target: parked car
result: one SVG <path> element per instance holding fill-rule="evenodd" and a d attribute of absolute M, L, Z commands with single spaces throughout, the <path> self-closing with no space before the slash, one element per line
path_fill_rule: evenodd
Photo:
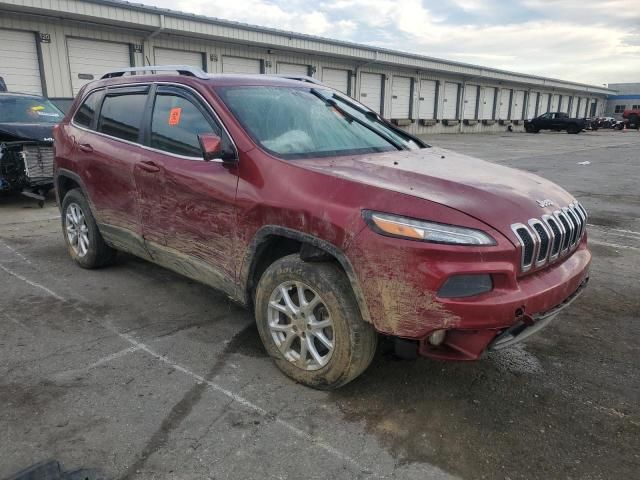
<path fill-rule="evenodd" d="M 489 349 L 501 349 L 521 341 L 550 322 L 582 292 L 588 280 L 591 256 L 586 243 L 586 212 L 573 196 L 553 183 L 532 174 L 430 146 L 387 123 L 380 116 L 345 95 L 321 85 L 262 75 L 244 76 L 209 75 L 197 70 L 183 70 L 181 75 L 163 74 L 169 67 L 147 67 L 159 74 L 127 76 L 118 71 L 83 87 L 66 117 L 55 130 L 55 186 L 62 212 L 62 230 L 71 257 L 84 269 L 111 264 L 118 249 L 131 253 L 216 288 L 253 311 L 264 347 L 282 371 L 303 384 L 322 389 L 338 388 L 362 374 L 373 358 L 379 333 L 392 337 L 407 352 L 448 360 L 475 360 Z"/>
<path fill-rule="evenodd" d="M 571 118 L 567 113 L 561 112 L 548 112 L 531 120 L 525 120 L 525 130 L 529 133 L 537 133 L 541 130 L 566 131 L 571 134 L 577 134 L 586 128 L 586 123 L 585 119 L 575 118 Z"/>
<path fill-rule="evenodd" d="M 8 90 L 5 82 L 3 78 L 3 77 L 0 76 L 0 92 L 5 92 Z"/>
<path fill-rule="evenodd" d="M 38 200 L 39 204 L 43 206 L 47 192 L 53 188 L 53 144 L 52 132 L 54 125 L 63 119 L 63 113 L 46 98 L 34 95 L 4 92 L 0 94 L 0 193 L 19 192 Z"/>

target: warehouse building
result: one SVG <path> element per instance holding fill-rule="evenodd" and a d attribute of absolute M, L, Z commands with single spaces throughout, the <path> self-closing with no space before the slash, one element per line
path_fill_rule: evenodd
<path fill-rule="evenodd" d="M 623 119 L 622 114 L 625 110 L 632 109 L 636 109 L 640 110 L 640 83 L 614 83 L 608 85 L 609 89 L 614 90 L 614 94 L 609 96 L 607 100 L 605 112 L 605 116 L 613 117 L 619 120 Z"/>
<path fill-rule="evenodd" d="M 503 132 L 508 128 L 522 130 L 523 120 L 548 111 L 563 111 L 581 117 L 602 114 L 610 89 L 572 82 L 523 74 L 372 47 L 183 13 L 115 0 L 0 0 L 0 73 L 11 90 L 45 94 L 63 104 L 74 97 L 83 85 L 111 70 L 129 66 L 185 64 L 199 67 L 210 73 L 251 73 L 309 75 L 355 98 L 414 134 L 473 132 Z"/>

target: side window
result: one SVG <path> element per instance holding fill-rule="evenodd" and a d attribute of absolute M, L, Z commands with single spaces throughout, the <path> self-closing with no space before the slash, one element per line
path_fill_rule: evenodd
<path fill-rule="evenodd" d="M 73 121 L 78 125 L 83 126 L 88 128 L 92 125 L 98 102 L 100 98 L 101 91 L 94 91 L 87 97 L 74 116 Z"/>
<path fill-rule="evenodd" d="M 146 93 L 136 93 L 134 94 L 108 95 L 103 102 L 98 123 L 98 131 L 111 136 L 134 142 L 138 141 L 141 123 L 144 113 L 145 105 L 147 96 Z"/>
<path fill-rule="evenodd" d="M 203 133 L 215 133 L 220 135 L 220 129 L 213 126 L 205 116 L 192 102 L 181 96 L 169 93 L 157 93 L 153 111 L 151 129 L 150 146 L 157 149 L 176 154 L 193 157 L 203 157 L 197 135 Z"/>

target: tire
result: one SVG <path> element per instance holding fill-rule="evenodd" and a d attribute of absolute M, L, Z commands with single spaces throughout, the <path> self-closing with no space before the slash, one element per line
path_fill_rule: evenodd
<path fill-rule="evenodd" d="M 567 133 L 570 134 L 576 134 L 580 133 L 581 129 L 576 125 L 571 125 L 567 127 Z"/>
<path fill-rule="evenodd" d="M 631 128 L 638 128 L 638 126 L 640 122 L 640 117 L 637 115 L 631 115 L 629 118 L 629 123 Z"/>
<path fill-rule="evenodd" d="M 64 238 L 70 255 L 79 266 L 89 269 L 99 268 L 113 263 L 117 251 L 107 245 L 100 233 L 86 198 L 79 189 L 73 189 L 67 192 L 62 202 L 62 225 Z"/>
<path fill-rule="evenodd" d="M 536 133 L 536 129 L 534 125 L 532 124 L 529 124 L 525 125 L 525 131 L 528 133 Z"/>
<path fill-rule="evenodd" d="M 273 263 L 263 274 L 257 287 L 255 299 L 255 316 L 259 333 L 266 350 L 281 371 L 294 380 L 310 387 L 322 390 L 331 390 L 343 386 L 363 373 L 372 361 L 377 345 L 377 335 L 372 325 L 363 320 L 349 282 L 342 270 L 334 263 L 303 262 L 297 253 L 282 258 Z M 318 296 L 318 303 L 310 309 L 300 308 L 299 290 L 304 292 L 303 297 L 311 305 Z M 293 303 L 294 310 L 289 309 L 283 291 Z M 332 348 L 320 340 L 321 336 L 331 344 Z M 319 328 L 318 322 L 331 327 Z M 317 356 L 312 355 L 310 342 Z M 297 308 L 297 314 L 292 313 Z"/>

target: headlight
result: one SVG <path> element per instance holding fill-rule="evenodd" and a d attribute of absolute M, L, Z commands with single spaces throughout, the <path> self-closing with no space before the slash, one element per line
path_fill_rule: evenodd
<path fill-rule="evenodd" d="M 413 219 L 390 214 L 368 211 L 364 211 L 364 217 L 369 227 L 378 233 L 383 235 L 413 240 L 435 243 L 461 245 L 473 245 L 477 246 L 496 245 L 496 241 L 489 235 L 479 230 L 469 228 Z"/>

